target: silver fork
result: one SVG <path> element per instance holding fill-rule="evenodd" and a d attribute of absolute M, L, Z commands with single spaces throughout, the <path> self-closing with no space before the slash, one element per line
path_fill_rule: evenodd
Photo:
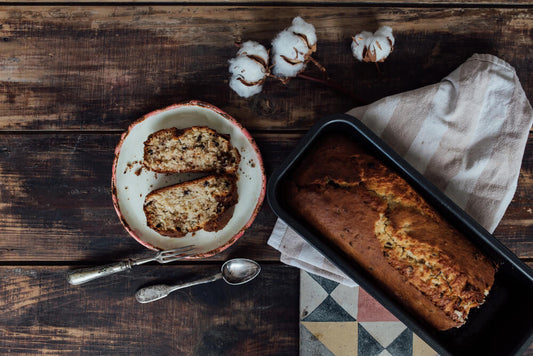
<path fill-rule="evenodd" d="M 195 245 L 190 245 L 170 250 L 161 251 L 151 257 L 125 261 L 99 266 L 84 268 L 67 272 L 67 279 L 70 284 L 74 285 L 78 285 L 106 276 L 130 269 L 134 266 L 139 265 L 153 261 L 156 261 L 163 264 L 179 260 L 194 254 L 189 252 L 194 251 Z"/>

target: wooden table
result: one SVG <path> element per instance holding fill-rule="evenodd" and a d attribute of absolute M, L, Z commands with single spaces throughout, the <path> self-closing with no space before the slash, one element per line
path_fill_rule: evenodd
<path fill-rule="evenodd" d="M 0 5 L 0 354 L 205 355 L 298 355 L 299 271 L 279 263 L 279 254 L 265 243 L 277 218 L 265 203 L 254 224 L 234 246 L 219 255 L 202 261 L 137 267 L 132 271 L 77 287 L 67 285 L 65 271 L 141 255 L 147 251 L 125 232 L 112 206 L 110 187 L 113 154 L 120 135 L 132 121 L 148 112 L 183 100 L 198 99 L 211 103 L 234 115 L 254 136 L 262 152 L 268 175 L 312 124 L 324 115 L 345 111 L 357 105 L 352 99 L 317 83 L 298 78 L 285 85 L 273 80 L 266 83 L 263 93 L 247 100 L 240 98 L 228 88 L 227 60 L 236 54 L 235 42 L 252 39 L 266 44 L 298 14 L 316 26 L 319 42 L 315 58 L 325 66 L 330 77 L 368 101 L 437 82 L 474 53 L 491 53 L 513 64 L 530 101 L 533 97 L 533 10 L 529 0 L 399 1 L 375 2 L 370 0 L 279 3 L 256 1 L 187 1 L 74 3 L 29 0 Z M 516 195 L 494 235 L 531 267 L 533 260 L 533 133 L 529 136 Z M 219 282 L 178 292 L 164 301 L 140 306 L 132 296 L 139 287 L 157 281 L 173 281 L 216 270 L 229 257 L 249 257 L 263 265 L 262 275 L 248 285 L 231 287 Z M 363 30 L 373 30 L 384 24 L 393 27 L 397 42 L 394 53 L 380 68 L 355 61 L 350 52 L 350 37 Z M 311 67 L 306 74 L 318 76 L 319 72 Z"/>

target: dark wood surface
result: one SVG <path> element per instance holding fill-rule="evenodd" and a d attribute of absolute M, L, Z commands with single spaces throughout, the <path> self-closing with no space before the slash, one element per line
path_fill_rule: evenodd
<path fill-rule="evenodd" d="M 228 89 L 227 61 L 236 54 L 235 42 L 252 39 L 266 44 L 298 14 L 316 26 L 319 41 L 315 58 L 327 68 L 329 77 L 368 102 L 439 81 L 474 53 L 491 53 L 513 64 L 529 99 L 533 98 L 533 7 L 527 1 L 351 2 L 291 3 L 285 6 L 263 1 L 194 3 L 136 2 L 69 4 L 33 1 L 15 1 L 0 8 L 0 354 L 231 355 L 298 355 L 299 270 L 280 264 L 279 253 L 266 245 L 276 217 L 265 203 L 253 225 L 233 247 L 202 262 L 183 262 L 165 266 L 151 265 L 79 287 L 69 287 L 64 274 L 70 269 L 141 255 L 147 251 L 125 233 L 112 207 L 110 185 L 113 152 L 121 133 L 133 121 L 147 112 L 194 98 L 215 104 L 238 119 L 254 136 L 264 157 L 267 174 L 273 171 L 310 126 L 323 115 L 347 111 L 358 103 L 322 84 L 297 78 L 285 85 L 270 79 L 260 95 L 244 100 Z M 182 291 L 159 303 L 139 305 L 132 295 L 142 285 L 162 280 L 175 281 L 216 270 L 225 259 L 238 256 L 256 259 L 265 267 L 259 278 L 248 285 L 233 288 L 221 282 Z M 533 265 L 533 132 L 529 135 L 516 195 L 494 235 L 529 265 Z M 379 67 L 355 61 L 350 52 L 350 37 L 363 30 L 374 30 L 382 23 L 393 27 L 397 41 L 394 53 Z M 306 74 L 319 77 L 320 73 L 311 66 Z"/>
<path fill-rule="evenodd" d="M 46 266 L 0 266 L 0 273 L 2 277 L 0 307 L 2 322 L 0 347 L 3 354 L 33 353 L 111 355 L 233 355 L 260 354 L 265 350 L 274 350 L 276 354 L 298 354 L 298 346 L 296 342 L 298 330 L 294 322 L 298 320 L 298 273 L 294 269 L 276 264 L 267 264 L 258 278 L 243 286 L 230 286 L 221 281 L 176 292 L 164 301 L 145 304 L 138 304 L 132 296 L 138 288 L 150 283 L 186 281 L 198 276 L 216 272 L 217 268 L 212 265 L 151 266 L 138 267 L 133 271 L 90 283 L 80 288 L 70 287 L 64 278 L 68 267 Z M 285 295 L 286 298 L 273 299 L 273 295 Z"/>

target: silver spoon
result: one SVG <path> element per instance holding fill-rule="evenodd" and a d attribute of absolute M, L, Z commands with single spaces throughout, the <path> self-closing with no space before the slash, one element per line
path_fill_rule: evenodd
<path fill-rule="evenodd" d="M 227 283 L 231 285 L 238 285 L 246 283 L 252 280 L 260 273 L 261 267 L 257 262 L 243 258 L 237 258 L 226 261 L 221 268 L 221 272 L 214 275 L 191 282 L 174 285 L 168 285 L 160 284 L 142 288 L 136 292 L 135 296 L 137 301 L 140 303 L 149 303 L 164 298 L 174 291 L 200 284 L 212 282 L 222 278 Z"/>

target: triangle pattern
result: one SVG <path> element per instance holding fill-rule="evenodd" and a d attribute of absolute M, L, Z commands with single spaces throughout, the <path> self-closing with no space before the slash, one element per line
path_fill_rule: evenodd
<path fill-rule="evenodd" d="M 357 355 L 357 322 L 302 322 L 302 324 L 308 330 L 336 356 L 344 356 Z"/>
<path fill-rule="evenodd" d="M 362 322 L 359 324 L 363 325 L 366 331 L 373 336 L 374 339 L 380 343 L 380 345 L 386 348 L 407 328 L 403 323 L 399 322 L 393 322 L 385 321 L 383 322 L 377 321 L 375 322 Z"/>
<path fill-rule="evenodd" d="M 352 321 L 356 320 L 338 304 L 335 301 L 331 296 L 327 296 L 321 304 L 317 307 L 308 315 L 301 321 L 326 322 L 335 322 Z"/>
<path fill-rule="evenodd" d="M 386 308 L 371 296 L 362 288 L 359 288 L 358 303 L 358 311 L 357 318 L 359 322 L 378 321 L 399 321 Z"/>
<path fill-rule="evenodd" d="M 382 352 L 377 355 L 378 356 L 392 356 L 388 351 L 387 349 L 384 349 Z M 409 355 L 404 355 L 407 356 L 411 356 Z"/>
<path fill-rule="evenodd" d="M 419 337 L 415 334 L 413 332 L 413 356 L 438 356 L 438 353 L 435 351 Z"/>
<path fill-rule="evenodd" d="M 322 344 L 304 325 L 300 324 L 300 355 L 311 355 L 336 356 Z"/>
<path fill-rule="evenodd" d="M 374 339 L 371 334 L 370 334 L 365 330 L 364 326 L 359 323 L 358 328 L 358 352 L 360 355 L 371 356 L 376 356 L 380 354 L 384 349 L 379 343 L 379 342 Z"/>
<path fill-rule="evenodd" d="M 335 301 L 355 319 L 357 319 L 358 303 L 359 287 L 351 287 L 339 284 L 335 289 L 330 295 Z"/>
<path fill-rule="evenodd" d="M 318 283 L 319 283 L 322 288 L 329 294 L 339 285 L 339 283 L 323 277 L 317 275 L 311 274 L 309 275 Z"/>
<path fill-rule="evenodd" d="M 412 355 L 413 351 L 413 334 L 411 330 L 405 329 L 387 348 L 391 355 L 394 356 Z"/>
<path fill-rule="evenodd" d="M 322 288 L 318 282 L 311 278 L 309 274 L 301 270 L 300 277 L 300 319 L 303 319 L 314 311 L 316 307 L 320 305 L 329 294 Z"/>

